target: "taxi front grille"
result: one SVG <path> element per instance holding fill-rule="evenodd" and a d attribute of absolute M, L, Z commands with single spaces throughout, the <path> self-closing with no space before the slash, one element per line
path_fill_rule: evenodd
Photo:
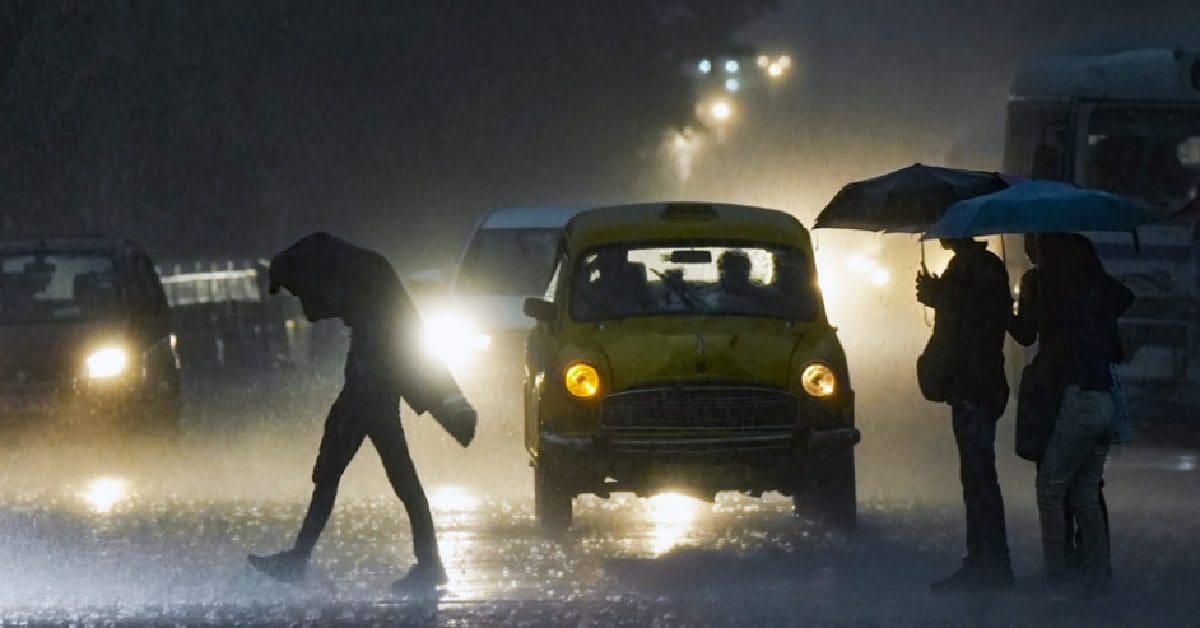
<path fill-rule="evenodd" d="M 791 430 L 796 424 L 798 401 L 795 396 L 783 391 L 753 387 L 692 385 L 633 390 L 612 394 L 603 399 L 600 412 L 602 430 L 626 434 L 670 431 L 681 432 L 731 431 L 740 433 L 755 432 L 777 432 Z"/>

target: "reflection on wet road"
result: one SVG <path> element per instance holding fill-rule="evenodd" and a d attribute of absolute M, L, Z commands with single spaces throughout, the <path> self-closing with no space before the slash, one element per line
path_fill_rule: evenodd
<path fill-rule="evenodd" d="M 1118 448 L 1106 473 L 1114 530 L 1115 590 L 1108 599 L 1085 603 L 1051 598 L 1038 587 L 1038 540 L 1031 465 L 1000 455 L 1018 588 L 1008 595 L 934 597 L 927 584 L 953 570 L 962 554 L 963 517 L 952 438 L 938 408 L 911 413 L 862 411 L 863 443 L 859 448 L 860 531 L 848 537 L 791 514 L 791 500 L 771 493 L 761 499 L 726 493 L 709 503 L 680 495 L 577 497 L 574 528 L 559 539 L 539 534 L 532 513 L 532 481 L 511 406 L 483 417 L 478 441 L 463 451 L 432 422 L 406 414 L 405 429 L 433 508 L 449 582 L 439 597 L 397 597 L 389 586 L 412 562 L 408 522 L 369 445 L 347 470 L 331 523 L 318 545 L 309 578 L 299 587 L 272 582 L 247 568 L 245 553 L 282 550 L 294 537 L 312 487 L 309 478 L 328 395 L 299 396 L 293 405 L 251 394 L 239 414 L 217 404 L 176 441 L 8 442 L 0 447 L 0 621 L 219 623 L 419 623 L 477 625 L 704 625 L 1194 625 L 1200 606 L 1194 585 L 1200 578 L 1200 476 L 1195 449 Z M 863 408 L 884 406 L 864 393 Z M 1011 443 L 1000 442 L 998 452 L 1011 452 Z"/>
<path fill-rule="evenodd" d="M 1196 473 L 1147 469 L 1135 464 L 1111 487 L 1119 588 L 1108 600 L 1083 604 L 1042 595 L 1036 581 L 1036 531 L 1033 513 L 1017 502 L 1010 515 L 1020 581 L 1015 594 L 941 598 L 927 593 L 927 582 L 953 567 L 961 546 L 960 506 L 877 502 L 864 505 L 862 531 L 848 538 L 791 514 L 790 500 L 772 494 L 762 499 L 724 493 L 711 503 L 671 494 L 642 500 L 627 494 L 576 499 L 576 526 L 562 538 L 548 539 L 536 532 L 529 500 L 494 500 L 464 484 L 431 485 L 430 493 L 450 582 L 439 598 L 395 596 L 388 587 L 411 560 L 407 523 L 399 503 L 389 495 L 343 499 L 318 549 L 309 581 L 299 588 L 268 581 L 245 567 L 244 552 L 276 550 L 289 541 L 305 506 L 299 499 L 193 498 L 160 491 L 152 480 L 114 474 L 75 478 L 58 490 L 4 491 L 0 503 L 0 614 L 4 619 L 166 621 L 414 621 L 483 623 L 684 624 L 820 623 L 839 624 L 1062 624 L 1184 623 L 1200 609 L 1190 585 L 1200 574 L 1191 556 L 1200 548 L 1200 516 L 1186 493 L 1196 488 Z M 1135 500 L 1147 473 L 1153 474 L 1157 494 L 1172 506 L 1157 508 Z"/>

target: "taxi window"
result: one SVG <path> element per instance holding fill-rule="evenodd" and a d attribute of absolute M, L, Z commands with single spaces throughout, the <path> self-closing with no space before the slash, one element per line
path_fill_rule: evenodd
<path fill-rule="evenodd" d="M 583 321 L 658 315 L 706 315 L 763 317 L 810 321 L 820 310 L 811 259 L 795 249 L 765 246 L 699 246 L 667 244 L 653 246 L 631 245 L 612 245 L 589 250 L 576 264 L 572 278 L 570 308 L 572 319 Z"/>

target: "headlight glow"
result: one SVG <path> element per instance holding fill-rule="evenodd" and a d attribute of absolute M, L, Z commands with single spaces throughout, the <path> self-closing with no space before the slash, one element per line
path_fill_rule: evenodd
<path fill-rule="evenodd" d="M 87 376 L 92 379 L 110 378 L 121 375 L 126 369 L 128 365 L 128 353 L 120 347 L 107 347 L 91 353 L 86 359 Z"/>
<path fill-rule="evenodd" d="M 823 364 L 816 363 L 806 366 L 801 375 L 801 382 L 804 392 L 813 398 L 825 398 L 833 396 L 836 391 L 836 377 L 832 370 Z"/>
<path fill-rule="evenodd" d="M 587 399 L 595 397 L 600 389 L 600 380 L 597 370 L 587 363 L 580 362 L 571 365 L 564 372 L 564 383 L 567 390 L 574 398 Z"/>
<path fill-rule="evenodd" d="M 468 317 L 456 311 L 446 310 L 425 318 L 423 344 L 428 353 L 440 359 L 452 369 L 467 364 L 475 354 L 487 350 L 491 343 L 491 336 L 480 332 Z"/>

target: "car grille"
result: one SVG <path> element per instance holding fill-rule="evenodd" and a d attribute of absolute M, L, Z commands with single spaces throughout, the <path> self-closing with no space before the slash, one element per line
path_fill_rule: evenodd
<path fill-rule="evenodd" d="M 663 431 L 696 433 L 714 431 L 748 433 L 789 431 L 795 426 L 798 412 L 798 399 L 785 391 L 752 387 L 691 385 L 626 391 L 610 395 L 603 400 L 601 408 L 601 426 L 606 431 L 629 435 Z"/>

